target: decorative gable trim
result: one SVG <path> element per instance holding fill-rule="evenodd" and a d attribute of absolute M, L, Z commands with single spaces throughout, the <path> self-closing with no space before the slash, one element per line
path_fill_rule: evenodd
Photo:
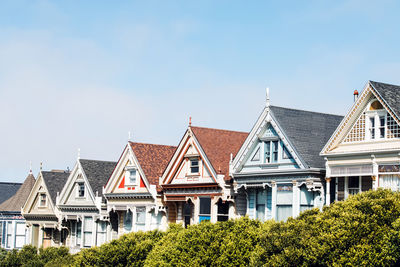
<path fill-rule="evenodd" d="M 93 201 L 93 205 L 96 202 L 94 193 L 85 173 L 83 168 L 78 158 L 77 161 L 71 173 L 68 178 L 68 179 L 59 196 L 58 199 L 57 205 L 67 205 L 68 196 L 73 189 L 76 181 L 79 177 L 81 174 L 86 188 L 91 200 Z"/>
<path fill-rule="evenodd" d="M 195 135 L 189 126 L 182 139 L 174 153 L 174 154 L 168 165 L 161 178 L 161 184 L 165 185 L 170 184 L 173 179 L 178 172 L 186 155 L 187 152 L 192 144 L 199 153 L 198 157 L 199 156 L 203 162 L 204 165 L 210 173 L 212 178 L 215 183 L 218 183 L 217 173 L 215 171 Z"/>
<path fill-rule="evenodd" d="M 50 195 L 45 182 L 42 176 L 42 173 L 40 172 L 30 193 L 24 205 L 21 210 L 23 215 L 24 216 L 29 213 L 30 210 L 32 210 L 32 206 L 35 202 L 35 200 L 39 193 L 44 192 L 46 195 L 46 200 L 49 204 L 48 206 L 53 212 L 54 215 L 55 213 L 55 203 L 53 203 Z"/>
<path fill-rule="evenodd" d="M 324 147 L 320 154 L 322 156 L 326 155 L 346 138 L 353 128 L 360 116 L 362 111 L 363 111 L 370 100 L 371 99 L 367 97 L 371 94 L 381 103 L 386 110 L 394 119 L 399 125 L 400 123 L 399 117 L 393 111 L 387 103 L 369 81 L 368 81 L 363 90 L 361 94 L 354 103 L 347 114 L 337 128 L 327 143 Z"/>
<path fill-rule="evenodd" d="M 259 140 L 265 139 L 260 136 L 262 130 L 270 123 L 274 129 L 279 138 L 275 138 L 276 140 L 280 139 L 292 155 L 294 160 L 300 168 L 305 168 L 306 164 L 298 155 L 299 155 L 295 149 L 296 148 L 292 145 L 277 121 L 269 107 L 267 105 L 264 109 L 252 129 L 250 133 L 241 147 L 235 158 L 231 164 L 230 173 L 231 176 L 234 176 L 234 174 L 240 172 L 241 169 L 246 162 L 247 158 L 249 157 L 249 153 L 252 153 L 251 149 L 255 143 Z"/>

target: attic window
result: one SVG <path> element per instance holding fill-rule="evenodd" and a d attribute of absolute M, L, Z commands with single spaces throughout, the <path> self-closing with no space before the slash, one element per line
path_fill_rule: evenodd
<path fill-rule="evenodd" d="M 370 106 L 369 110 L 373 111 L 374 110 L 381 110 L 383 109 L 383 105 L 377 100 L 373 102 L 370 105 Z"/>
<path fill-rule="evenodd" d="M 85 195 L 85 187 L 84 183 L 79 183 L 77 184 L 78 190 L 78 197 L 84 197 Z"/>
<path fill-rule="evenodd" d="M 126 184 L 129 185 L 136 185 L 137 183 L 137 170 L 134 168 L 127 168 L 126 173 Z"/>
<path fill-rule="evenodd" d="M 190 168 L 191 174 L 195 174 L 199 173 L 199 161 L 196 157 L 195 159 L 190 159 Z"/>
<path fill-rule="evenodd" d="M 43 193 L 41 194 L 40 195 L 40 201 L 39 205 L 42 207 L 45 207 L 46 205 L 46 195 L 47 194 Z"/>

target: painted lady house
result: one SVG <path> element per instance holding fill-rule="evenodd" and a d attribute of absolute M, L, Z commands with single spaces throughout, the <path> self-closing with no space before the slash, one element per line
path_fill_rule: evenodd
<path fill-rule="evenodd" d="M 231 174 L 234 180 L 234 186 L 236 194 L 236 207 L 238 215 L 247 215 L 251 218 L 263 221 L 268 219 L 285 220 L 289 217 L 297 217 L 301 211 L 315 207 L 322 207 L 324 203 L 324 190 L 325 164 L 323 158 L 319 156 L 319 152 L 330 137 L 343 117 L 328 114 L 271 106 L 267 89 L 267 99 L 265 107 L 231 165 Z"/>
<path fill-rule="evenodd" d="M 65 245 L 65 242 L 68 231 L 62 228 L 59 220 L 60 212 L 56 204 L 57 195 L 62 189 L 69 176 L 69 172 L 61 170 L 43 171 L 41 170 L 38 175 L 37 179 L 22 209 L 22 216 L 26 219 L 26 224 L 29 229 L 30 235 L 30 244 L 39 247 L 45 247 Z"/>
<path fill-rule="evenodd" d="M 326 163 L 327 202 L 328 206 L 333 201 L 346 199 L 350 195 L 380 187 L 392 189 L 396 191 L 400 189 L 400 118 L 400 86 L 372 81 L 368 81 L 361 94 L 354 92 L 355 100 L 353 105 L 321 152 L 321 156 L 325 157 Z"/>
<path fill-rule="evenodd" d="M 114 169 L 116 165 L 116 162 L 83 159 L 78 158 L 65 185 L 57 199 L 57 206 L 60 212 L 60 220 L 63 228 L 68 230 L 65 244 L 69 247 L 71 252 L 76 252 L 83 248 L 87 248 L 95 246 L 99 246 L 109 240 L 107 233 L 107 228 L 109 228 L 109 222 L 105 199 L 103 195 L 103 188 Z"/>
<path fill-rule="evenodd" d="M 31 170 L 24 182 L 15 193 L 15 194 L 5 201 L 0 204 L 0 235 L 1 247 L 7 249 L 20 249 L 25 245 L 29 243 L 30 233 L 26 226 L 25 219 L 22 217 L 21 210 L 30 193 L 35 181 L 35 180 Z M 12 188 L 7 185 L 6 189 L 12 192 Z"/>
<path fill-rule="evenodd" d="M 124 149 L 121 156 L 104 189 L 104 195 L 107 201 L 107 212 L 109 213 L 110 227 L 110 238 L 114 239 L 125 233 L 158 229 L 163 229 L 167 226 L 166 219 L 166 211 L 161 199 L 162 193 L 159 184 L 159 178 L 167 165 L 174 152 L 177 147 L 171 146 L 129 142 Z"/>
<path fill-rule="evenodd" d="M 160 181 L 163 192 L 163 199 L 167 209 L 169 223 L 180 223 L 186 226 L 198 223 L 204 220 L 210 220 L 211 222 L 224 221 L 235 216 L 234 207 L 234 200 L 232 197 L 232 183 L 229 173 L 229 163 L 237 152 L 249 133 L 197 127 L 193 127 L 189 122 L 189 126 L 172 158 L 167 167 Z"/>

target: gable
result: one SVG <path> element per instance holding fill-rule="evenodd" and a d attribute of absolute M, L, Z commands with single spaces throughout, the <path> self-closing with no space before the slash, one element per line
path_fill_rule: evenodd
<path fill-rule="evenodd" d="M 379 149 L 379 146 L 384 147 L 386 144 L 378 145 L 378 143 L 387 142 L 395 142 L 400 139 L 400 129 L 398 121 L 384 101 L 374 89 L 368 83 L 348 114 L 346 116 L 320 154 L 323 154 L 357 151 L 361 151 L 367 149 Z"/>
<path fill-rule="evenodd" d="M 78 160 L 69 177 L 67 182 L 62 191 L 60 195 L 60 205 L 69 205 L 73 206 L 77 205 L 77 206 L 81 205 L 84 206 L 95 205 L 95 201 L 93 193 L 91 187 L 81 166 Z"/>
<path fill-rule="evenodd" d="M 213 183 L 217 183 L 217 179 L 216 174 L 205 154 L 201 149 L 199 144 L 194 135 L 190 130 L 187 130 L 183 138 L 167 168 L 162 178 L 162 184 L 184 184 Z"/>
<path fill-rule="evenodd" d="M 272 122 L 274 118 L 269 118 L 269 122 L 266 122 L 256 130 L 252 136 L 248 136 L 253 141 L 248 143 L 248 148 L 244 154 L 243 158 L 236 169 L 236 173 L 240 173 L 263 172 L 272 169 L 295 169 L 300 168 L 298 163 L 296 162 L 295 157 L 298 158 L 293 149 L 290 149 L 290 145 L 288 142 L 284 142 L 282 137 L 277 133 L 282 133 L 277 124 Z"/>
<path fill-rule="evenodd" d="M 54 214 L 54 204 L 51 199 L 51 197 L 49 193 L 42 177 L 41 174 L 40 174 L 34 185 L 32 190 L 23 208 L 23 213 L 34 214 Z M 45 195 L 46 201 L 45 205 L 42 205 L 40 199 L 41 201 L 41 194 Z"/>
<path fill-rule="evenodd" d="M 128 144 L 125 148 L 108 182 L 105 188 L 105 194 L 120 193 L 145 193 L 149 192 L 148 186 L 146 183 L 144 175 L 133 153 Z M 136 174 L 135 178 L 135 183 L 130 183 L 130 170 L 134 170 Z"/>

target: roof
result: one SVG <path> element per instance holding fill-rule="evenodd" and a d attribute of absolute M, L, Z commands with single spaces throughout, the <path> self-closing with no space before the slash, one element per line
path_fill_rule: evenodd
<path fill-rule="evenodd" d="M 93 160 L 83 159 L 79 159 L 79 161 L 87 178 L 90 185 L 95 195 L 97 191 L 101 197 L 103 192 L 102 187 L 107 183 L 107 181 L 115 168 L 118 162 L 105 161 Z"/>
<path fill-rule="evenodd" d="M 220 174 L 224 174 L 226 180 L 230 180 L 229 173 L 229 169 L 230 155 L 236 156 L 237 153 L 247 137 L 249 133 L 234 131 L 217 129 L 198 127 L 191 126 L 191 129 L 215 171 Z"/>
<path fill-rule="evenodd" d="M 2 203 L 14 195 L 18 190 L 21 187 L 22 183 L 1 182 L 0 182 L 0 203 Z"/>
<path fill-rule="evenodd" d="M 400 117 L 400 86 L 384 83 L 372 81 L 368 81 L 372 86 L 389 106 L 397 116 L 399 119 Z"/>
<path fill-rule="evenodd" d="M 139 143 L 133 142 L 129 142 L 130 145 L 138 161 L 140 166 L 144 173 L 148 181 L 152 185 L 156 185 L 159 190 L 159 178 L 163 173 L 174 153 L 177 147 L 173 146 Z"/>
<path fill-rule="evenodd" d="M 293 109 L 274 106 L 269 106 L 273 116 L 277 121 L 291 144 L 292 144 L 298 155 L 309 168 L 325 168 L 325 161 L 319 154 L 332 135 L 343 118 L 343 116 Z"/>
<path fill-rule="evenodd" d="M 70 172 L 64 171 L 41 171 L 42 176 L 53 203 L 55 206 L 56 202 L 57 192 L 61 192 L 69 176 Z"/>
<path fill-rule="evenodd" d="M 19 184 L 20 186 L 17 192 L 7 200 L 0 204 L 0 211 L 15 212 L 20 212 L 28 197 L 34 185 L 35 181 L 35 177 L 30 172 L 23 184 Z"/>

